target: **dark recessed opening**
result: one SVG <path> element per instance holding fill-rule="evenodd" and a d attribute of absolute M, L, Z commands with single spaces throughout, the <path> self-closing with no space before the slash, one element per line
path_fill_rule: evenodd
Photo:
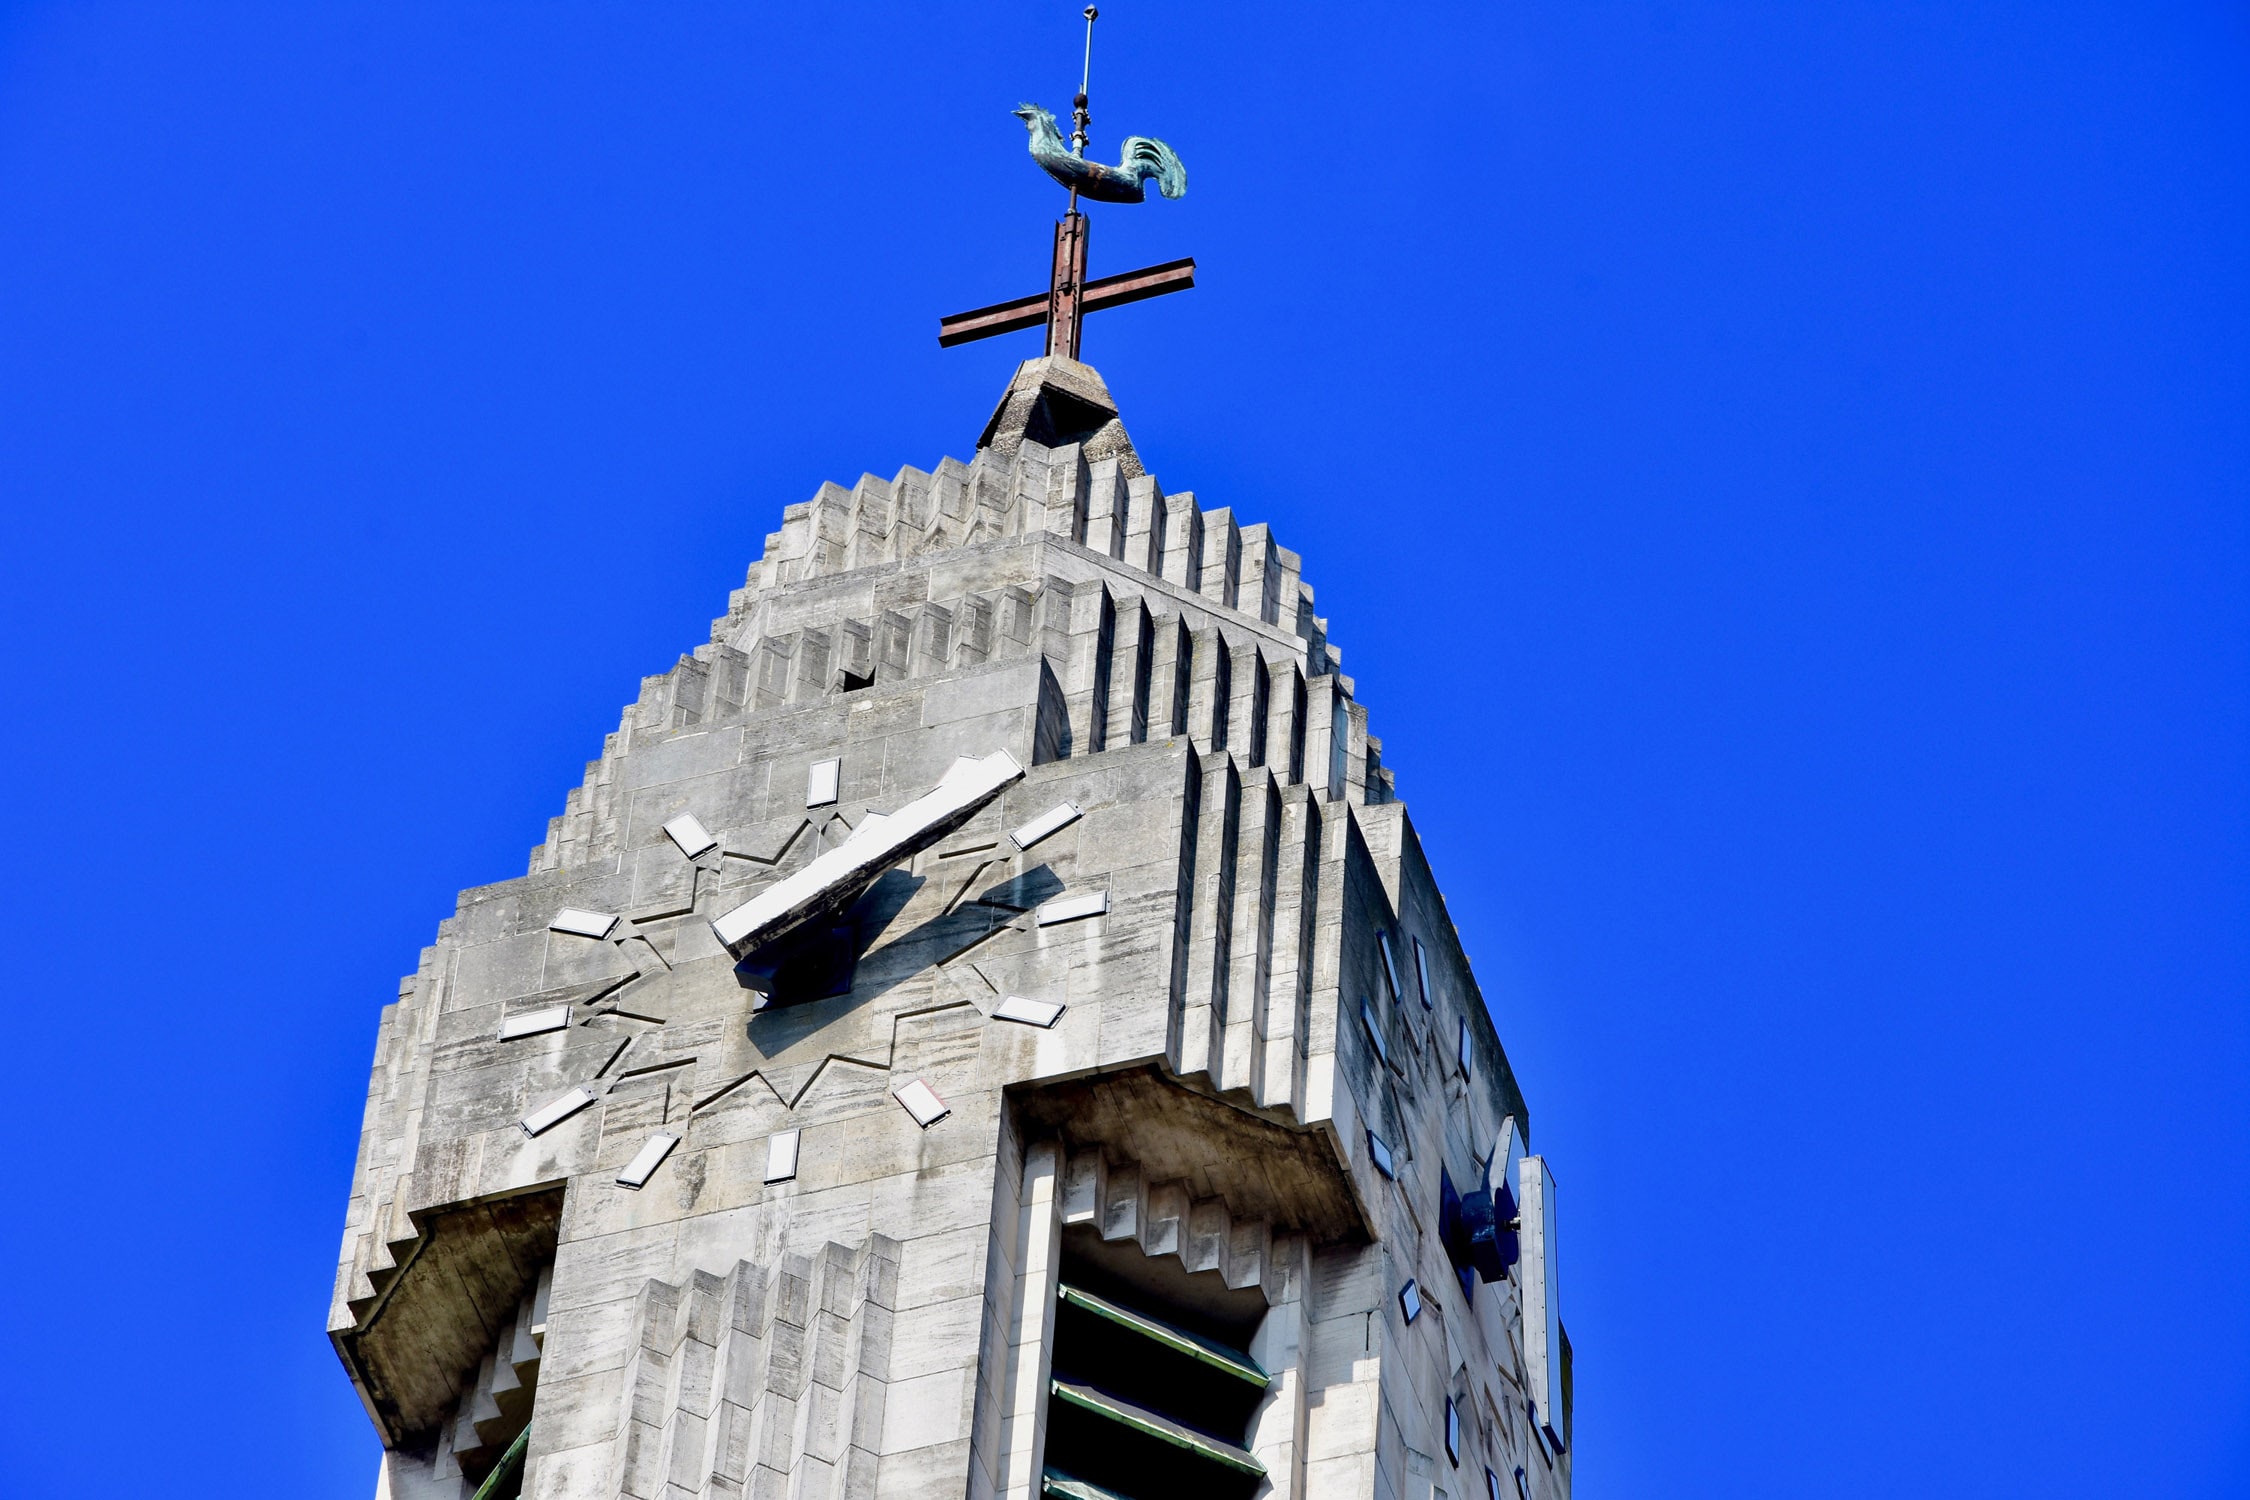
<path fill-rule="evenodd" d="M 1264 1298 L 1254 1289 L 1229 1289 L 1215 1272 L 1187 1273 L 1173 1257 L 1148 1257 L 1075 1226 L 1067 1232 L 1052 1358 L 1044 1490 L 1050 1497 L 1107 1494 L 1138 1500 L 1249 1497 L 1264 1483 L 1262 1469 L 1242 1445 L 1270 1381 L 1244 1350 L 1264 1311 Z"/>
<path fill-rule="evenodd" d="M 1111 410 L 1077 398 L 1053 386 L 1043 389 L 1026 425 L 1025 436 L 1028 440 L 1050 447 L 1085 441 L 1115 416 Z"/>

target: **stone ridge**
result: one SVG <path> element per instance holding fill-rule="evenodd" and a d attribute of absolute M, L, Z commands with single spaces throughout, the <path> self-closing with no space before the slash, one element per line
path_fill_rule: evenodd
<path fill-rule="evenodd" d="M 968 464 L 947 457 L 930 472 L 904 467 L 889 482 L 867 473 L 850 490 L 828 482 L 807 502 L 790 506 L 705 645 L 648 679 L 529 861 L 528 873 L 572 867 L 616 848 L 620 764 L 636 745 L 691 727 L 821 702 L 856 689 L 1044 654 L 1055 671 L 1063 710 L 1042 728 L 1041 759 L 1063 759 L 1157 736 L 1188 735 L 1203 754 L 1236 743 L 1252 767 L 1273 761 L 1285 785 L 1310 781 L 1362 805 L 1394 800 L 1395 785 L 1315 603 L 1298 554 L 1276 543 L 1265 523 L 1240 526 L 1229 508 L 1202 510 L 1191 492 L 1168 494 L 1126 454 L 1088 459 L 1079 443 L 1049 449 L 1026 439 L 1007 457 L 985 448 Z M 1303 758 L 1309 717 L 1348 726 L 1307 773 Z"/>

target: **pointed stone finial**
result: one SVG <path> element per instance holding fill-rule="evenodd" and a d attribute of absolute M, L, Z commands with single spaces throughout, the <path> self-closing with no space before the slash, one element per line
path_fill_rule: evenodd
<path fill-rule="evenodd" d="M 1139 477 L 1144 471 L 1103 379 L 1091 366 L 1057 355 L 1022 362 L 976 445 L 1001 457 L 1012 457 L 1027 440 L 1049 448 L 1078 443 L 1087 461 L 1116 457 L 1124 477 Z"/>

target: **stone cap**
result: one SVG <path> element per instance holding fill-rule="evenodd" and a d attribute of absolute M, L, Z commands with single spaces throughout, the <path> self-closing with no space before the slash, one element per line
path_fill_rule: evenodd
<path fill-rule="evenodd" d="M 1026 440 L 1050 448 L 1079 443 L 1086 461 L 1117 458 L 1122 476 L 1139 477 L 1144 471 L 1118 416 L 1117 406 L 1100 374 L 1093 367 L 1056 355 L 1022 362 L 977 442 L 977 449 L 1012 458 Z"/>

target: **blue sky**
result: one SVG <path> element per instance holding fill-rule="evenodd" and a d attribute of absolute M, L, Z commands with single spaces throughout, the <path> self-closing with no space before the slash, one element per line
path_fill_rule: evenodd
<path fill-rule="evenodd" d="M 1087 339 L 1152 470 L 1299 549 L 1447 892 L 1558 1176 L 1583 1496 L 2229 1496 L 2250 1493 L 2250 505 L 2250 20 L 2224 5 L 1520 4 L 1417 11 L 1116 1 L 1100 24 L 1095 136 L 1162 135 L 1189 164 L 1187 199 L 1097 214 L 1096 273 L 1194 254 L 1195 292 L 1095 318 Z M 1029 335 L 941 353 L 937 316 L 1039 288 L 1055 198 L 1007 111 L 1026 97 L 1063 109 L 1077 74 L 1076 6 L 118 5 L 0 6 L 0 698 L 10 799 L 0 901 L 15 925 L 8 1230 L 0 1235 L 0 1495 L 364 1496 L 375 1444 L 321 1332 L 377 1011 L 462 886 L 513 876 L 644 675 L 701 641 L 785 506 L 830 480 L 965 454 Z"/>

